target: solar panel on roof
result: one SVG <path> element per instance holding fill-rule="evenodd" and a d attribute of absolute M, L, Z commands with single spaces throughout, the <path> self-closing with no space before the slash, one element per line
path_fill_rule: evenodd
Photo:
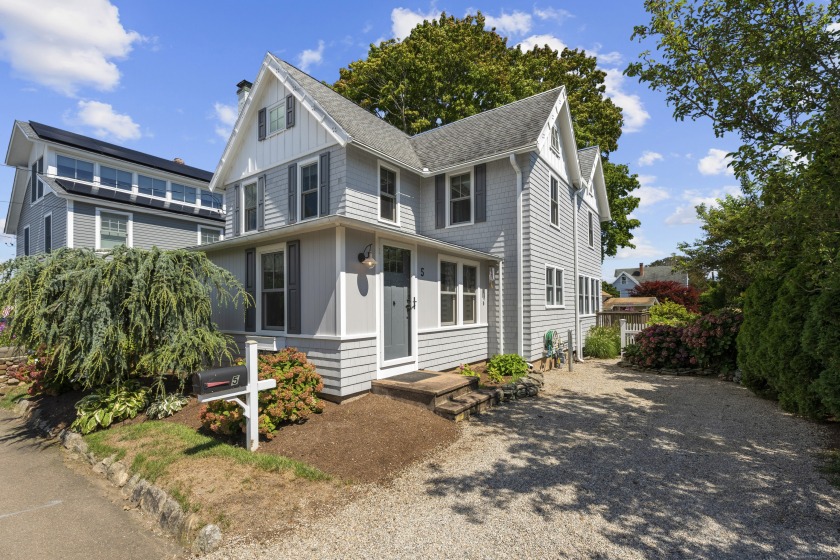
<path fill-rule="evenodd" d="M 30 121 L 29 124 L 40 138 L 75 147 L 96 153 L 135 163 L 171 173 L 203 181 L 209 182 L 212 178 L 212 173 L 201 169 L 177 163 L 173 161 L 119 146 L 39 123 Z"/>

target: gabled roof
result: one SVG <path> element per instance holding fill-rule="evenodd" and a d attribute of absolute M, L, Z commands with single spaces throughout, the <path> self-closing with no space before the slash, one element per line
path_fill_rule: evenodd
<path fill-rule="evenodd" d="M 584 180 L 588 182 L 592 179 L 593 174 L 595 170 L 596 162 L 600 155 L 600 150 L 598 146 L 592 146 L 578 150 L 578 159 L 580 163 L 581 173 Z"/>
<path fill-rule="evenodd" d="M 617 306 L 624 307 L 650 307 L 658 304 L 658 298 L 650 296 L 652 297 L 612 297 L 603 302 L 603 308 L 606 310 Z"/>
<path fill-rule="evenodd" d="M 676 281 L 684 284 L 688 275 L 684 272 L 674 271 L 673 267 L 667 266 L 645 266 L 642 274 L 639 268 L 615 269 L 615 276 L 619 277 L 623 274 L 629 277 L 637 283 L 652 281 Z"/>
<path fill-rule="evenodd" d="M 485 111 L 411 137 L 411 142 L 424 166 L 432 172 L 490 156 L 522 150 L 534 147 L 538 137 L 563 90 L 563 86 L 490 110 Z"/>

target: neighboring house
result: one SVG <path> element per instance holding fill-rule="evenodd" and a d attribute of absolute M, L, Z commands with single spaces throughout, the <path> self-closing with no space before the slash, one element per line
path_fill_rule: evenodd
<path fill-rule="evenodd" d="M 209 190 L 210 172 L 185 165 L 179 160 L 167 160 L 38 123 L 15 121 L 5 163 L 16 168 L 4 233 L 16 236 L 17 255 L 35 255 L 63 247 L 105 250 L 121 245 L 132 247 L 171 249 L 218 241 L 224 237 L 224 217 L 223 196 Z"/>
<path fill-rule="evenodd" d="M 284 61 L 267 54 L 254 84 L 239 82 L 240 113 L 210 185 L 214 192 L 224 192 L 227 210 L 225 240 L 202 248 L 212 260 L 235 274 L 256 300 L 256 309 L 216 309 L 215 321 L 238 340 L 256 339 L 264 350 L 293 345 L 305 351 L 325 380 L 325 394 L 339 399 L 369 389 L 373 380 L 420 369 L 441 370 L 486 359 L 497 353 L 517 353 L 532 361 L 541 358 L 546 330 L 573 331 L 578 349 L 600 306 L 601 222 L 610 218 L 598 147 L 577 151 L 566 93 L 562 87 L 410 137 Z"/>
<path fill-rule="evenodd" d="M 622 297 L 616 298 L 612 297 L 603 302 L 603 311 L 625 311 L 640 312 L 649 310 L 653 306 L 659 303 L 656 297 Z"/>
<path fill-rule="evenodd" d="M 622 298 L 629 297 L 632 290 L 643 282 L 654 281 L 675 281 L 685 286 L 689 286 L 689 279 L 687 273 L 674 270 L 671 266 L 646 266 L 641 262 L 638 268 L 616 269 L 614 273 L 617 278 L 610 284 L 617 289 L 618 289 Z"/>

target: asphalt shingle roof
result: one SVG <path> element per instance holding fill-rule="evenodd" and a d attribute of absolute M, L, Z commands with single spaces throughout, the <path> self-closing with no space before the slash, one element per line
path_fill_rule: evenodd
<path fill-rule="evenodd" d="M 625 273 L 633 278 L 638 282 L 655 281 L 676 281 L 684 284 L 686 280 L 686 273 L 682 272 L 674 272 L 672 266 L 644 266 L 644 274 L 640 274 L 639 268 L 627 268 L 614 270 L 617 278 L 621 273 Z"/>

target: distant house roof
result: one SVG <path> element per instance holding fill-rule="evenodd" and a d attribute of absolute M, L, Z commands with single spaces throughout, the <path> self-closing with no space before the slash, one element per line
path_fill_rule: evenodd
<path fill-rule="evenodd" d="M 603 303 L 603 310 L 609 310 L 615 307 L 643 307 L 648 308 L 659 303 L 656 297 L 621 297 L 617 298 L 610 298 Z"/>
<path fill-rule="evenodd" d="M 209 183 L 212 177 L 211 172 L 175 162 L 176 161 L 162 158 L 119 146 L 96 139 L 46 125 L 32 121 L 26 122 L 17 121 L 17 123 L 30 140 L 39 139 L 69 146 L 134 163 L 178 175 Z"/>
<path fill-rule="evenodd" d="M 643 266 L 645 267 L 633 268 L 615 269 L 615 275 L 617 279 L 623 273 L 638 283 L 650 281 L 675 281 L 685 285 L 687 282 L 687 273 L 676 271 L 670 266 Z"/>

